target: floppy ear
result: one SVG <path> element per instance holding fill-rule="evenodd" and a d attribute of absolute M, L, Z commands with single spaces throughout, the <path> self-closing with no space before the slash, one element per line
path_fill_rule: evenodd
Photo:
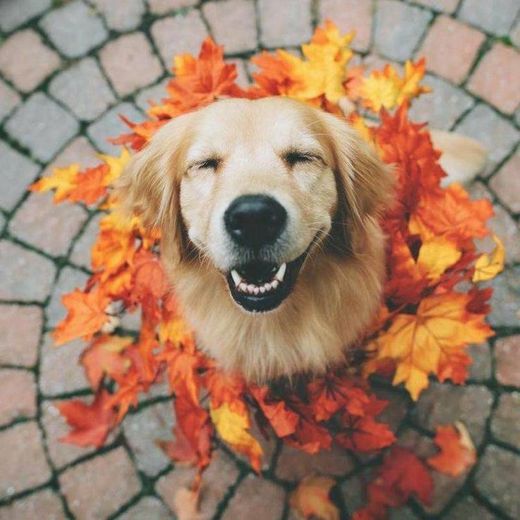
<path fill-rule="evenodd" d="M 180 212 L 180 182 L 183 172 L 181 162 L 187 147 L 190 113 L 176 118 L 162 127 L 145 147 L 133 156 L 115 185 L 115 192 L 124 212 L 128 215 L 135 215 L 139 217 L 146 228 L 159 227 L 163 234 L 162 245 L 171 260 L 178 262 L 185 256 L 187 249 L 187 239 Z"/>
<path fill-rule="evenodd" d="M 354 252 L 356 248 L 355 240 L 356 232 L 362 229 L 368 221 L 378 217 L 389 205 L 393 199 L 394 178 L 391 172 L 391 168 L 380 160 L 375 151 L 346 121 L 327 113 L 321 113 L 325 123 L 325 128 L 333 158 L 338 198 L 336 213 L 333 219 L 330 244 L 337 253 L 344 255 Z"/>

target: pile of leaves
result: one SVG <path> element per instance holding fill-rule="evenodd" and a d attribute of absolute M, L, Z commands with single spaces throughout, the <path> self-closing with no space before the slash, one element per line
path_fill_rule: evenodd
<path fill-rule="evenodd" d="M 224 63 L 222 48 L 207 38 L 198 56 L 176 56 L 166 98 L 150 107 L 147 120 L 141 123 L 126 121 L 131 131 L 113 140 L 123 148 L 119 157 L 100 156 L 100 165 L 83 170 L 76 163 L 34 183 L 33 191 L 55 190 L 55 202 L 67 201 L 95 206 L 104 212 L 97 240 L 92 249 L 92 274 L 85 287 L 62 297 L 68 314 L 53 332 L 58 346 L 79 337 L 88 342 L 81 360 L 96 398 L 89 404 L 76 399 L 59 406 L 72 430 L 63 440 L 83 446 L 101 446 L 143 393 L 166 379 L 171 393 L 176 422 L 172 438 L 161 445 L 172 460 L 198 466 L 200 474 L 210 464 L 215 435 L 236 452 L 247 457 L 254 471 L 261 471 L 262 447 L 251 431 L 253 419 L 262 435 L 273 436 L 312 455 L 331 448 L 333 443 L 353 452 L 370 453 L 390 447 L 396 439 L 390 428 L 376 419 L 387 404 L 370 391 L 370 375 L 375 373 L 405 387 L 414 401 L 427 386 L 431 377 L 460 384 L 465 381 L 471 361 L 466 351 L 467 344 L 481 342 L 493 334 L 485 321 L 491 289 L 479 288 L 479 282 L 492 278 L 503 268 L 504 250 L 497 238 L 494 252 L 478 254 L 474 240 L 489 235 L 486 222 L 493 214 L 488 201 L 472 201 L 461 185 L 441 186 L 444 174 L 426 127 L 408 120 L 409 102 L 429 89 L 420 85 L 425 69 L 424 61 L 407 62 L 401 75 L 392 66 L 366 74 L 360 67 L 350 67 L 352 34 L 342 36 L 331 22 L 317 29 L 310 43 L 302 46 L 302 58 L 282 50 L 252 57 L 257 69 L 250 88 L 238 87 L 236 65 Z M 347 363 L 322 377 L 303 379 L 293 386 L 278 382 L 268 386 L 247 385 L 240 375 L 225 374 L 197 346 L 184 321 L 160 262 L 160 232 L 144 229 L 137 217 L 125 219 L 117 212 L 118 202 L 110 189 L 134 151 L 141 149 L 161 126 L 173 118 L 226 97 L 258 98 L 285 95 L 346 118 L 374 147 L 385 162 L 396 166 L 397 201 L 382 221 L 389 238 L 385 295 L 379 314 L 362 344 L 366 360 L 357 366 Z M 412 494 L 425 503 L 431 499 L 432 481 L 425 462 L 406 449 L 395 446 L 387 451 L 382 465 L 367 491 L 368 502 L 356 518 L 384 518 L 388 509 L 405 503 Z M 474 462 L 474 450 L 458 429 L 448 425 L 438 432 L 439 455 L 427 464 L 455 475 Z M 326 495 L 331 485 L 326 481 L 305 483 L 307 499 L 298 500 L 298 489 L 292 499 L 303 516 L 318 515 L 311 488 Z M 140 313 L 141 327 L 137 337 L 122 332 L 121 319 L 125 313 Z"/>

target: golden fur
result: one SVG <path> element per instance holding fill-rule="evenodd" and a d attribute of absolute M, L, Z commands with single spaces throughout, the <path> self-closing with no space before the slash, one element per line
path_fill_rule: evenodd
<path fill-rule="evenodd" d="M 359 338 L 374 317 L 380 303 L 384 273 L 384 238 L 378 223 L 378 215 L 392 197 L 391 175 L 374 153 L 343 120 L 303 104 L 283 98 L 267 98 L 258 100 L 224 100 L 192 113 L 178 117 L 163 127 L 143 150 L 136 154 L 120 180 L 118 190 L 128 208 L 141 215 L 148 225 L 160 225 L 162 232 L 162 258 L 186 317 L 193 328 L 199 345 L 225 369 L 235 371 L 256 382 L 303 372 L 321 373 L 344 358 L 345 350 Z M 277 309 L 266 313 L 248 313 L 236 304 L 231 295 L 223 273 L 232 266 L 233 254 L 221 222 L 223 211 L 235 197 L 248 193 L 266 193 L 277 197 L 288 209 L 290 223 L 286 241 L 277 252 L 280 262 L 291 261 L 311 246 L 293 291 Z M 283 161 L 283 151 L 295 147 L 311 147 L 322 159 L 290 168 Z M 214 171 L 209 171 L 200 161 L 216 155 L 221 159 Z"/>

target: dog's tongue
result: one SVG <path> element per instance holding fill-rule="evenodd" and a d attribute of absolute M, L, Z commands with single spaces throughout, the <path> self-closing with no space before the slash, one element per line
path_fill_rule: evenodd
<path fill-rule="evenodd" d="M 238 269 L 239 274 L 246 280 L 250 282 L 263 283 L 271 280 L 276 272 L 278 267 L 276 264 L 263 262 L 257 261 L 259 262 L 251 262 L 242 266 Z"/>

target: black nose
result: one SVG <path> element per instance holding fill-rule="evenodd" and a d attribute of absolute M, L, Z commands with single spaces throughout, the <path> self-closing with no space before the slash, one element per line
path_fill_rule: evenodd
<path fill-rule="evenodd" d="M 225 225 L 228 232 L 235 242 L 239 245 L 256 248 L 273 243 L 279 237 L 283 230 L 287 219 L 287 214 L 283 206 L 273 198 L 265 195 L 243 195 L 234 200 L 226 211 L 224 217 Z"/>

